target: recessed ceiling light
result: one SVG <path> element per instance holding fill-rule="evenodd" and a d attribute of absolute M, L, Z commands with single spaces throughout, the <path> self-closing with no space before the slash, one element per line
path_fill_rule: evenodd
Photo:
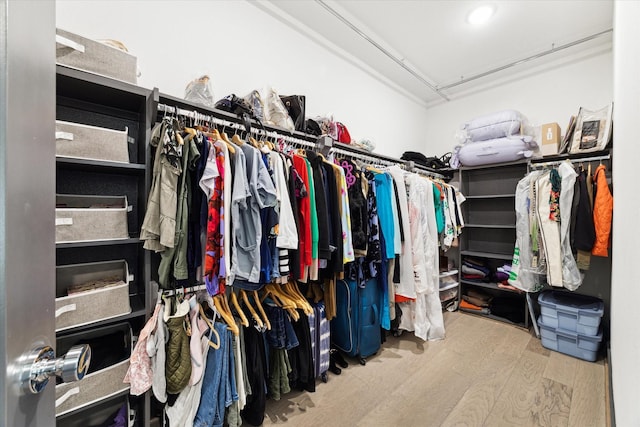
<path fill-rule="evenodd" d="M 470 24 L 475 25 L 480 25 L 484 24 L 489 21 L 490 18 L 494 15 L 495 11 L 495 7 L 488 5 L 484 5 L 478 7 L 471 12 L 468 17 L 467 20 Z"/>

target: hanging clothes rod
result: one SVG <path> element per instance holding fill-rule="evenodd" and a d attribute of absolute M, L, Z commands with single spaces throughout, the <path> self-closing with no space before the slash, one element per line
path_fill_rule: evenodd
<path fill-rule="evenodd" d="M 348 158 L 362 160 L 370 162 L 377 164 L 381 164 L 387 166 L 391 166 L 401 162 L 401 161 L 394 162 L 371 155 L 366 154 L 352 151 L 345 150 L 340 148 L 332 148 L 329 153 L 340 154 Z"/>
<path fill-rule="evenodd" d="M 589 157 L 579 158 L 573 158 L 575 159 L 568 158 L 560 160 L 551 161 L 547 162 L 537 163 L 530 162 L 530 168 L 543 168 L 560 164 L 565 161 L 569 161 L 572 163 L 579 163 L 597 161 L 610 160 L 611 156 L 610 153 L 606 155 Z"/>
<path fill-rule="evenodd" d="M 200 285 L 196 285 L 188 287 L 179 288 L 168 290 L 164 290 L 160 291 L 163 296 L 172 296 L 180 294 L 185 294 L 194 293 L 200 291 L 207 290 L 206 285 L 202 284 Z"/>
<path fill-rule="evenodd" d="M 218 118 L 214 116 L 203 114 L 195 110 L 187 110 L 160 103 L 157 106 L 158 111 L 177 115 L 193 119 L 197 121 L 207 122 L 237 130 L 246 131 L 246 127 L 242 124 Z M 282 139 L 288 142 L 314 148 L 315 144 L 312 142 L 293 137 L 289 135 L 284 135 L 277 132 L 258 128 L 251 128 L 251 133 L 267 137 L 272 137 L 278 139 Z"/>
<path fill-rule="evenodd" d="M 431 177 L 444 179 L 444 176 L 438 173 L 428 170 L 421 169 L 415 166 L 408 167 L 405 161 L 386 157 L 378 157 L 375 153 L 367 154 L 354 151 L 350 151 L 339 148 L 332 148 L 329 153 L 341 154 L 349 158 L 362 160 L 376 164 L 380 164 L 386 166 L 390 166 L 399 165 L 409 172 L 417 173 Z"/>
<path fill-rule="evenodd" d="M 373 157 L 377 159 L 384 160 L 391 162 L 395 164 L 402 164 L 406 161 L 382 154 L 371 152 L 361 148 L 355 146 L 351 144 L 347 144 L 334 141 L 333 144 L 333 148 L 342 150 L 346 152 L 358 154 L 365 156 Z"/>
<path fill-rule="evenodd" d="M 330 151 L 334 153 L 338 153 L 351 158 L 355 158 L 378 164 L 389 166 L 398 164 L 404 165 L 405 161 L 380 154 L 372 153 L 362 149 L 351 146 L 347 144 L 337 143 L 334 140 L 334 144 Z M 187 110 L 161 103 L 157 103 L 157 109 L 158 111 L 177 115 L 193 119 L 197 122 L 202 121 L 242 131 L 246 131 L 243 124 L 222 119 L 211 115 L 203 114 L 195 110 Z M 250 131 L 253 134 L 281 139 L 290 143 L 308 147 L 312 149 L 318 148 L 316 143 L 265 129 L 252 127 Z M 437 178 L 444 178 L 443 175 L 427 170 L 422 170 L 422 172 Z"/>
<path fill-rule="evenodd" d="M 412 172 L 417 173 L 421 175 L 424 175 L 428 177 L 444 179 L 444 175 L 434 172 L 428 170 L 424 170 L 417 167 L 414 168 L 414 169 L 409 172 Z"/>

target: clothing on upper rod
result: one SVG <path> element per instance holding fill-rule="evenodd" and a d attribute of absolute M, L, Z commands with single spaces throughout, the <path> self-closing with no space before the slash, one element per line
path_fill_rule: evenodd
<path fill-rule="evenodd" d="M 314 151 L 314 143 L 274 132 L 253 128 L 250 134 L 224 139 L 225 128 L 242 133 L 243 126 L 213 117 L 165 106 L 158 109 L 167 112 L 153 130 L 154 177 L 142 233 L 146 248 L 161 254 L 159 281 L 165 298 L 159 300 L 172 318 L 188 320 L 178 309 L 185 300 L 205 310 L 192 313 L 191 321 L 209 322 L 211 326 L 191 326 L 189 353 L 202 355 L 204 377 L 219 379 L 185 385 L 170 378 L 171 386 L 181 388 L 175 403 L 185 410 L 166 410 L 173 425 L 192 425 L 196 418 L 238 425 L 239 417 L 252 424 L 260 424 L 264 416 L 264 390 L 274 397 L 288 389 L 282 380 L 265 374 L 291 371 L 289 388 L 314 391 L 316 367 L 328 360 L 328 347 L 317 333 L 311 340 L 309 315 L 322 303 L 326 321 L 336 316 L 336 280 L 348 280 L 380 287 L 381 300 L 376 302 L 381 325 L 388 330 L 396 315 L 396 302 L 404 314 L 400 327 L 427 341 L 445 337 L 438 292 L 439 250 L 451 247 L 464 225 L 460 205 L 465 197 L 444 182 L 403 170 L 385 157 L 334 147 L 326 158 Z M 156 359 L 153 372 L 161 399 L 162 379 L 182 370 L 162 370 L 163 331 L 178 348 L 184 348 L 185 338 L 175 325 L 165 325 L 164 317 L 152 328 Z M 249 143 L 250 137 L 275 139 L 276 145 Z M 191 129 L 180 124 L 173 115 L 192 119 Z M 241 326 L 241 312 L 251 314 L 249 326 Z M 188 294 L 205 286 L 204 299 Z M 269 334 L 273 338 L 266 352 L 262 340 Z M 235 381 L 235 392 L 221 392 Z M 180 354 L 172 354 L 171 360 L 183 363 Z M 228 308 L 235 299 L 241 301 L 237 308 Z M 322 354 L 312 351 L 313 346 L 323 347 Z"/>

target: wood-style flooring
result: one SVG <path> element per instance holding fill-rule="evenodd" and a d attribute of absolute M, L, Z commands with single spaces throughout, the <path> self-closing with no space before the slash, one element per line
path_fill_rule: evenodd
<path fill-rule="evenodd" d="M 495 321 L 461 313 L 445 313 L 446 339 L 438 342 L 423 342 L 407 332 L 398 338 L 390 336 L 377 355 L 368 359 L 366 366 L 362 366 L 354 359 L 349 359 L 350 365 L 338 376 L 329 373 L 328 384 L 318 381 L 315 393 L 291 392 L 278 401 L 268 400 L 264 425 L 318 426 L 549 426 L 599 427 L 608 425 L 605 404 L 605 366 L 603 362 L 586 362 L 543 348 L 539 340 L 527 331 Z"/>

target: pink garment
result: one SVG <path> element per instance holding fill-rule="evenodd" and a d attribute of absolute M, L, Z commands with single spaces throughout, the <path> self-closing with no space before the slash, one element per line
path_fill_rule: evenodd
<path fill-rule="evenodd" d="M 123 381 L 125 383 L 130 383 L 130 395 L 142 395 L 151 388 L 153 380 L 153 371 L 151 365 L 151 359 L 148 355 L 146 348 L 149 335 L 154 332 L 157 325 L 157 318 L 162 308 L 162 304 L 157 304 L 153 314 L 141 331 L 136 345 L 131 354 L 129 366 L 128 370 Z"/>

